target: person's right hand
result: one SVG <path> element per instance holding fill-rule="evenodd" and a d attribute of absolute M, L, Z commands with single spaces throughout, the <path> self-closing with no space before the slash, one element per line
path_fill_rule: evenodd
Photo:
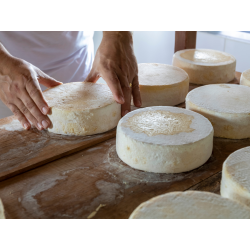
<path fill-rule="evenodd" d="M 49 113 L 50 109 L 46 101 L 43 96 L 39 83 L 47 87 L 53 87 L 62 84 L 49 76 L 33 65 L 21 59 L 13 57 L 5 50 L 3 54 L 0 50 L 0 98 L 3 102 L 15 115 L 25 129 L 30 129 L 31 123 L 39 130 L 47 129 L 51 124 L 51 122 L 47 115 Z"/>

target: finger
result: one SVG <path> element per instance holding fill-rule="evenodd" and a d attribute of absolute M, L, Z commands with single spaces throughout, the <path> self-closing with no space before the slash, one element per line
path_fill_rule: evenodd
<path fill-rule="evenodd" d="M 25 91 L 21 92 L 24 93 L 26 99 L 26 103 L 30 104 L 33 109 L 32 101 L 31 103 L 30 100 L 27 96 L 26 93 L 28 93 L 28 95 L 36 105 L 43 114 L 46 115 L 49 113 L 50 109 L 46 101 L 43 96 L 39 83 L 35 76 L 32 76 L 31 80 L 26 83 L 26 88 L 27 92 Z M 27 108 L 29 109 L 28 106 Z"/>
<path fill-rule="evenodd" d="M 98 72 L 96 72 L 92 69 L 84 81 L 87 82 L 91 82 L 96 83 L 100 77 L 97 73 Z"/>
<path fill-rule="evenodd" d="M 46 74 L 40 70 L 39 69 L 38 76 L 38 82 L 43 85 L 47 87 L 54 87 L 60 85 L 64 84 L 63 83 L 59 81 L 58 81 Z"/>
<path fill-rule="evenodd" d="M 29 130 L 31 126 L 31 125 L 24 115 L 23 114 L 18 108 L 17 106 L 13 104 L 9 104 L 9 106 L 8 106 L 15 116 L 19 121 L 23 127 L 24 129 Z"/>
<path fill-rule="evenodd" d="M 132 83 L 132 93 L 134 105 L 137 107 L 140 107 L 141 105 L 141 97 L 140 93 L 139 84 L 138 76 L 135 76 Z"/>
<path fill-rule="evenodd" d="M 121 109 L 122 116 L 126 115 L 127 113 L 131 111 L 131 90 L 128 79 L 124 75 L 123 73 L 118 70 L 116 71 L 118 72 L 117 74 L 119 78 L 121 84 L 121 88 L 124 96 L 125 102 L 122 104 Z"/>
<path fill-rule="evenodd" d="M 34 121 L 35 123 L 34 125 L 39 129 L 46 129 L 51 125 L 51 121 L 50 120 L 47 116 L 43 115 L 35 103 L 31 98 L 27 92 L 28 91 L 24 90 L 19 98 L 20 98 L 22 103 L 15 103 L 21 111 L 27 118 L 33 122 Z M 30 119 L 30 117 L 29 112 L 35 119 L 35 120 L 36 121 Z M 28 114 L 29 116 L 29 117 L 27 116 Z"/>
<path fill-rule="evenodd" d="M 119 79 L 117 75 L 114 71 L 110 70 L 106 70 L 101 74 L 102 78 L 106 81 L 114 97 L 114 98 L 118 103 L 123 104 L 125 103 L 125 100 L 122 89 L 121 88 L 121 84 Z"/>

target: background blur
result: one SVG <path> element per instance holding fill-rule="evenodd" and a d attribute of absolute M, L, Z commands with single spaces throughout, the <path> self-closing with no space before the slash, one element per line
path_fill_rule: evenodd
<path fill-rule="evenodd" d="M 242 72 L 250 68 L 250 31 L 232 32 L 225 32 L 211 31 L 209 32 L 197 32 L 196 48 L 202 48 L 213 49 L 226 52 L 232 54 L 236 59 L 236 71 Z M 172 58 L 174 53 L 175 31 L 133 31 L 134 47 L 135 55 L 136 55 L 138 63 L 157 63 L 172 64 Z M 100 43 L 102 38 L 102 32 L 97 30 L 94 34 L 94 43 L 95 53 Z M 0 118 L 12 115 L 12 112 L 5 107 L 0 100 Z M 104 82 L 102 79 L 98 82 Z"/>

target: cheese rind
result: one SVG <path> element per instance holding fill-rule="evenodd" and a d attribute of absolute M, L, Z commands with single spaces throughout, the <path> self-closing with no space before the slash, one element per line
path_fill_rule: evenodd
<path fill-rule="evenodd" d="M 5 219 L 4 210 L 4 209 L 1 199 L 0 200 L 0 219 Z"/>
<path fill-rule="evenodd" d="M 250 69 L 249 69 L 245 71 L 241 74 L 240 83 L 242 85 L 249 86 L 250 88 Z"/>
<path fill-rule="evenodd" d="M 76 82 L 57 86 L 48 90 L 44 91 L 44 96 L 51 108 L 52 113 L 48 115 L 54 127 L 47 129 L 51 132 L 60 134 L 75 135 L 90 135 L 105 132 L 115 127 L 116 127 L 121 116 L 121 106 L 114 100 L 111 92 L 108 86 L 104 84 L 98 83 Z"/>
<path fill-rule="evenodd" d="M 129 217 L 131 219 L 250 219 L 250 209 L 245 205 L 229 199 L 224 198 L 216 194 L 208 192 L 194 191 L 187 191 L 183 192 L 173 192 L 157 196 L 143 203 L 137 207 Z"/>
<path fill-rule="evenodd" d="M 188 92 L 189 86 L 189 79 L 187 73 L 183 70 L 177 67 L 172 66 L 164 64 L 148 63 L 142 63 L 138 65 L 138 70 L 139 84 L 142 103 L 141 107 L 158 106 L 173 106 L 181 103 L 185 101 L 185 98 Z"/>
<path fill-rule="evenodd" d="M 220 191 L 222 196 L 243 203 L 248 206 L 250 206 L 250 147 L 245 147 L 230 154 L 223 164 L 222 175 L 221 186 Z"/>
<path fill-rule="evenodd" d="M 186 98 L 186 109 L 194 111 L 204 116 L 209 119 L 212 124 L 214 128 L 214 134 L 216 137 L 220 137 L 232 139 L 237 139 L 250 138 L 250 132 L 249 128 L 250 124 L 250 87 L 234 84 L 212 84 L 196 88 L 189 92 Z"/>
<path fill-rule="evenodd" d="M 185 110 L 181 108 L 173 107 L 156 106 L 136 110 L 129 113 L 120 120 L 117 127 L 116 147 L 117 153 L 121 160 L 133 168 L 149 172 L 164 173 L 176 173 L 188 171 L 198 167 L 205 163 L 211 155 L 213 144 L 213 128 L 210 122 L 204 117 L 194 112 Z"/>
<path fill-rule="evenodd" d="M 236 62 L 235 58 L 231 55 L 227 53 L 219 51 L 207 49 L 187 49 L 185 50 L 181 50 L 176 52 L 173 57 L 173 65 L 181 68 L 186 71 L 189 76 L 190 83 L 202 84 L 206 84 L 223 83 L 228 82 L 234 79 L 235 75 Z"/>

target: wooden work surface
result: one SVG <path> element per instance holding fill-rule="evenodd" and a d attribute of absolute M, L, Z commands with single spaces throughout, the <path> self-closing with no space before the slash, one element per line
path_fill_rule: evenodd
<path fill-rule="evenodd" d="M 218 138 L 214 138 L 214 146 L 212 155 L 208 161 L 202 166 L 194 170 L 185 173 L 175 174 L 158 174 L 145 172 L 133 169 L 121 162 L 117 156 L 115 148 L 115 138 L 111 138 L 87 149 L 81 150 L 76 153 L 69 155 L 46 164 L 37 168 L 0 182 L 0 196 L 3 202 L 5 209 L 6 218 L 89 218 L 128 218 L 132 211 L 141 203 L 157 195 L 172 191 L 197 190 L 211 191 L 212 192 L 219 193 L 220 176 L 222 164 L 229 154 L 239 149 L 250 145 L 250 139 L 240 140 L 233 140 Z M 236 76 L 239 80 L 240 73 Z M 194 88 L 195 84 L 189 87 Z"/>

